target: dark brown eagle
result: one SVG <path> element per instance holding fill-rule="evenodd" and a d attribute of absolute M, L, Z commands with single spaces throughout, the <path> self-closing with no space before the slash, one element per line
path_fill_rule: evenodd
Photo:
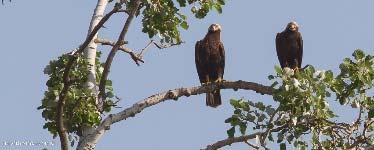
<path fill-rule="evenodd" d="M 196 42 L 195 47 L 195 62 L 201 85 L 202 84 L 213 82 L 221 82 L 223 79 L 225 63 L 225 52 L 223 44 L 220 40 L 221 25 L 217 24 L 213 24 L 209 27 L 207 35 L 201 40 Z M 206 98 L 206 106 L 216 107 L 221 104 L 221 99 L 220 90 L 216 90 L 211 93 L 207 93 Z"/>
<path fill-rule="evenodd" d="M 303 42 L 302 37 L 300 32 L 298 32 L 299 27 L 297 23 L 293 21 L 289 23 L 288 23 L 286 28 L 283 32 L 279 33 L 277 33 L 276 40 L 276 49 L 279 61 L 282 68 L 287 67 L 294 69 L 298 69 L 301 68 L 303 52 Z"/>

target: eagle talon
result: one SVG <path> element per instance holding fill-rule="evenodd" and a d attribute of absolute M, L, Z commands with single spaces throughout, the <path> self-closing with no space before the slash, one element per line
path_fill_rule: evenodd
<path fill-rule="evenodd" d="M 223 81 L 223 79 L 221 78 L 219 78 L 213 82 L 218 83 L 224 82 Z"/>

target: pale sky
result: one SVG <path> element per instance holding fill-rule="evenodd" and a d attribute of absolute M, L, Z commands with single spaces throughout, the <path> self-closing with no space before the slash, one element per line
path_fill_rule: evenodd
<path fill-rule="evenodd" d="M 219 23 L 222 27 L 222 38 L 226 51 L 226 65 L 224 79 L 229 80 L 245 80 L 270 85 L 267 76 L 274 73 L 274 65 L 278 65 L 275 49 L 275 34 L 282 31 L 287 23 L 294 20 L 299 23 L 304 42 L 304 52 L 303 65 L 312 64 L 318 69 L 338 71 L 338 65 L 345 57 L 349 57 L 354 50 L 359 48 L 373 55 L 374 28 L 374 1 L 366 0 L 357 1 L 345 0 L 317 0 L 313 1 L 291 0 L 277 0 L 261 1 L 237 0 L 227 2 L 223 9 L 223 14 L 211 13 L 203 20 L 193 18 L 189 10 L 184 8 L 189 17 L 190 27 L 188 31 L 182 31 L 182 38 L 186 43 L 180 46 L 159 50 L 154 47 L 150 48 L 144 57 L 145 63 L 139 67 L 134 64 L 128 55 L 120 52 L 116 55 L 109 78 L 113 80 L 114 89 L 117 95 L 123 99 L 119 104 L 122 108 L 113 110 L 118 112 L 151 95 L 174 88 L 195 86 L 199 84 L 194 62 L 194 46 L 196 41 L 202 39 L 206 33 L 209 25 L 213 23 Z M 32 0 L 28 1 L 13 0 L 0 7 L 0 46 L 1 56 L 0 63 L 2 67 L 0 77 L 0 90 L 2 103 L 0 107 L 0 115 L 2 119 L 0 126 L 0 149 L 42 149 L 43 147 L 27 147 L 5 146 L 1 143 L 12 141 L 52 141 L 58 144 L 60 140 L 52 138 L 48 131 L 42 128 L 44 122 L 40 112 L 36 108 L 41 104 L 47 76 L 43 74 L 43 69 L 48 62 L 82 43 L 85 38 L 96 1 L 83 0 L 47 1 Z M 250 91 L 244 91 L 222 90 L 223 105 L 215 109 L 205 106 L 205 95 L 186 97 L 180 98 L 178 102 L 168 101 L 152 107 L 148 108 L 134 118 L 114 124 L 109 132 L 105 134 L 97 145 L 97 149 L 162 150 L 190 150 L 203 148 L 208 144 L 227 138 L 226 130 L 231 126 L 224 123 L 225 119 L 231 116 L 233 110 L 229 103 L 229 98 L 241 98 L 275 104 L 270 96 L 262 96 Z M 149 40 L 147 35 L 141 32 L 141 17 L 137 17 L 132 25 L 126 39 L 129 41 L 128 47 L 137 50 L 142 49 Z M 116 15 L 105 25 L 108 29 L 102 29 L 100 33 L 101 38 L 116 39 L 126 16 Z M 337 103 L 333 102 L 329 105 L 342 116 L 352 117 L 350 110 L 345 107 L 337 107 Z M 238 150 L 249 148 L 244 144 L 236 144 L 223 149 Z M 105 58 L 110 47 L 100 47 Z M 51 149 L 60 149 L 59 145 L 45 147 Z M 248 129 L 247 133 L 254 133 Z"/>

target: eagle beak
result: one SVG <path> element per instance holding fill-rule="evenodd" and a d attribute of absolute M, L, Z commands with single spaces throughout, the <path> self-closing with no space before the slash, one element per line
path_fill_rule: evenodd
<path fill-rule="evenodd" d="M 216 32 L 216 31 L 220 31 L 221 30 L 221 26 L 218 24 L 213 24 L 209 27 L 209 31 Z"/>
<path fill-rule="evenodd" d="M 289 28 L 289 30 L 294 31 L 296 31 L 297 27 L 295 26 L 297 25 L 291 24 Z"/>
<path fill-rule="evenodd" d="M 220 31 L 221 30 L 221 26 L 219 24 L 215 24 L 215 31 Z"/>

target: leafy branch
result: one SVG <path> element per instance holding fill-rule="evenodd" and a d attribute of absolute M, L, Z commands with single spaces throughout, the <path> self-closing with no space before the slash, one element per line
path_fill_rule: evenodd
<path fill-rule="evenodd" d="M 230 139 L 234 138 L 235 133 L 238 127 L 243 137 L 253 137 L 251 138 L 245 138 L 245 142 L 250 139 L 254 138 L 253 134 L 257 135 L 262 148 L 268 149 L 266 146 L 267 141 L 275 142 L 273 136 L 277 133 L 277 138 L 276 142 L 280 144 L 280 149 L 284 149 L 287 142 L 295 147 L 302 149 L 312 148 L 313 149 L 350 149 L 368 146 L 374 144 L 373 113 L 373 102 L 374 98 L 368 90 L 374 86 L 373 56 L 364 54 L 362 50 L 356 50 L 352 55 L 354 59 L 346 58 L 340 66 L 340 73 L 335 78 L 332 71 L 315 70 L 313 66 L 310 66 L 301 71 L 294 71 L 288 68 L 282 69 L 275 67 L 277 75 L 270 75 L 269 79 L 274 81 L 271 87 L 276 89 L 273 94 L 273 98 L 279 105 L 276 109 L 270 105 L 266 105 L 262 102 L 257 102 L 247 101 L 242 99 L 238 100 L 232 99 L 230 102 L 234 109 L 234 114 L 229 118 L 224 121 L 231 124 L 231 128 L 227 130 L 228 138 L 225 142 L 220 141 L 212 145 L 226 146 L 221 143 L 231 144 Z M 338 102 L 342 105 L 348 105 L 357 110 L 357 118 L 351 123 L 331 121 L 340 118 L 330 109 L 329 104 L 333 94 Z M 254 133 L 249 136 L 245 136 L 249 127 L 252 127 Z M 313 138 L 311 142 L 302 140 L 304 136 Z"/>

